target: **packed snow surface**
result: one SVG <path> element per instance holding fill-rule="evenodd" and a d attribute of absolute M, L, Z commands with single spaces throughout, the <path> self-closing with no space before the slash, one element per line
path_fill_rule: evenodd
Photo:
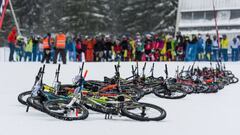
<path fill-rule="evenodd" d="M 41 65 L 40 63 L 14 63 L 0 62 L 0 85 L 1 89 L 0 100 L 1 105 L 0 116 L 0 131 L 1 135 L 45 135 L 64 135 L 68 134 L 89 135 L 141 135 L 214 135 L 239 135 L 240 133 L 239 127 L 240 115 L 240 109 L 239 105 L 240 101 L 240 93 L 239 84 L 235 84 L 230 86 L 226 86 L 225 89 L 216 94 L 210 94 L 188 95 L 186 98 L 178 100 L 173 100 L 161 99 L 152 95 L 147 96 L 142 99 L 141 102 L 148 102 L 163 107 L 167 112 L 167 117 L 163 121 L 157 122 L 143 122 L 135 121 L 125 117 L 114 116 L 112 120 L 105 120 L 104 115 L 90 111 L 89 117 L 83 121 L 68 122 L 59 120 L 37 111 L 32 108 L 31 107 L 29 113 L 25 113 L 26 107 L 17 102 L 17 98 L 18 94 L 24 91 L 30 90 L 34 81 L 35 75 Z M 86 79 L 97 79 L 102 80 L 105 75 L 110 77 L 114 75 L 114 70 L 113 65 L 117 63 L 87 63 L 85 69 L 89 69 L 89 73 Z M 77 73 L 81 63 L 69 63 L 66 65 L 62 66 L 60 76 L 61 83 L 71 83 L 73 78 Z M 44 82 L 52 85 L 52 83 L 57 65 L 46 65 L 46 73 L 44 76 Z M 131 73 L 131 65 L 136 63 L 121 63 L 121 72 L 123 77 L 128 77 Z M 236 76 L 240 79 L 240 63 L 226 63 L 227 68 L 233 71 Z M 170 76 L 174 76 L 177 66 L 190 65 L 193 63 L 168 63 Z M 155 76 L 164 76 L 164 63 L 155 63 Z M 208 63 L 196 63 L 201 67 L 211 65 Z M 147 70 L 149 71 L 152 63 L 148 63 Z M 144 63 L 140 63 L 141 67 Z"/>

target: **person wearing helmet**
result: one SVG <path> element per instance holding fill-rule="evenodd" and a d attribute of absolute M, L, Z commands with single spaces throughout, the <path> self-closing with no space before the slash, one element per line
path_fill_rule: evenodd
<path fill-rule="evenodd" d="M 25 47 L 24 37 L 20 35 L 17 36 L 16 50 L 17 56 L 16 54 L 16 59 L 17 61 L 21 61 L 23 57 L 24 53 L 24 45 Z"/>
<path fill-rule="evenodd" d="M 221 56 L 223 57 L 224 61 L 228 61 L 228 52 L 229 44 L 229 40 L 226 34 L 224 34 L 221 42 Z"/>

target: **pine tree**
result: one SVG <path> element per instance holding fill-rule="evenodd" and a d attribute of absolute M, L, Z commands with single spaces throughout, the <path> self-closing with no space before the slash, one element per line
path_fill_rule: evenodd
<path fill-rule="evenodd" d="M 21 27 L 24 32 L 28 33 L 32 32 L 42 34 L 49 32 L 57 32 L 61 31 L 68 32 L 68 31 L 76 33 L 80 32 L 86 34 L 95 34 L 96 32 L 115 33 L 115 34 L 129 32 L 129 33 L 142 32 L 147 32 L 154 31 L 159 32 L 164 31 L 168 32 L 170 31 L 174 31 L 174 27 L 176 18 L 177 6 L 177 0 L 108 0 L 39 0 L 12 0 L 15 11 Z M 11 20 L 11 15 L 9 11 L 6 16 L 6 20 Z M 5 29 L 9 29 L 13 26 L 4 24 Z"/>

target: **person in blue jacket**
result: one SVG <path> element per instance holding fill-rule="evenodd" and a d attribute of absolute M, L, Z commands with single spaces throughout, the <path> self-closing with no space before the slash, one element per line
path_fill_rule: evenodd
<path fill-rule="evenodd" d="M 232 50 L 232 61 L 238 61 L 239 52 L 238 47 L 239 49 L 239 44 L 237 40 L 237 38 L 232 38 L 234 39 L 230 42 L 230 46 Z"/>
<path fill-rule="evenodd" d="M 198 40 L 196 36 L 197 35 L 192 35 L 192 41 L 191 39 L 187 46 L 186 52 L 186 56 L 185 61 L 196 61 L 197 55 L 197 47 L 199 43 L 198 44 Z"/>
<path fill-rule="evenodd" d="M 203 61 L 204 59 L 204 39 L 203 39 L 201 34 L 198 34 L 198 39 L 197 52 L 197 60 L 199 61 Z"/>

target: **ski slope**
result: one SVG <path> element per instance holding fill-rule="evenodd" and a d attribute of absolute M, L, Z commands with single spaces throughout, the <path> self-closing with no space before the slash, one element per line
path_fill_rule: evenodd
<path fill-rule="evenodd" d="M 39 63 L 8 63 L 0 62 L 0 101 L 1 105 L 0 116 L 0 135 L 13 135 L 17 134 L 22 135 L 64 135 L 68 134 L 87 135 L 131 135 L 195 135 L 239 135 L 240 133 L 239 125 L 240 117 L 240 85 L 236 84 L 225 87 L 225 89 L 216 94 L 208 94 L 190 95 L 183 99 L 177 100 L 173 100 L 161 99 L 152 95 L 147 96 L 142 99 L 142 102 L 152 103 L 162 107 L 167 111 L 167 117 L 163 121 L 157 122 L 142 122 L 136 121 L 123 117 L 114 116 L 112 120 L 105 120 L 103 114 L 99 114 L 91 111 L 89 117 L 83 121 L 68 122 L 59 120 L 37 111 L 32 108 L 28 113 L 25 112 L 26 107 L 17 102 L 17 98 L 18 94 L 24 91 L 30 90 L 33 84 L 35 76 L 41 64 Z M 105 75 L 110 77 L 114 75 L 113 63 L 87 63 L 85 69 L 90 70 L 86 79 L 98 79 L 102 80 Z M 62 66 L 60 76 L 61 83 L 71 83 L 74 76 L 78 71 L 80 63 L 69 63 L 66 65 Z M 57 65 L 46 65 L 46 73 L 44 77 L 44 82 L 50 84 L 52 83 Z M 128 77 L 131 73 L 131 65 L 136 63 L 121 63 L 121 72 L 123 77 Z M 226 63 L 227 68 L 232 70 L 235 75 L 240 79 L 240 63 Z M 193 63 L 168 63 L 170 76 L 174 75 L 177 66 L 190 65 Z M 164 63 L 155 63 L 155 76 L 164 75 Z M 200 66 L 210 66 L 210 63 L 196 63 Z M 146 72 L 150 70 L 151 63 L 148 63 Z"/>

